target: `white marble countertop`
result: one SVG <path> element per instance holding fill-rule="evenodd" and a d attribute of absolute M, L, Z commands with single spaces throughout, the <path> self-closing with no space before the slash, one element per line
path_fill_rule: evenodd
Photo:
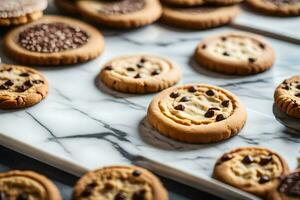
<path fill-rule="evenodd" d="M 296 167 L 300 146 L 300 137 L 294 134 L 300 132 L 299 121 L 295 121 L 296 125 L 293 130 L 287 128 L 276 120 L 273 113 L 273 93 L 276 86 L 284 79 L 300 72 L 300 49 L 298 45 L 278 40 L 267 38 L 272 44 L 277 54 L 277 59 L 273 68 L 265 73 L 244 77 L 226 76 L 209 71 L 197 65 L 193 60 L 192 56 L 198 42 L 205 37 L 213 34 L 235 30 L 228 27 L 202 31 L 185 31 L 172 28 L 157 23 L 140 29 L 127 31 L 104 30 L 106 49 L 104 54 L 95 60 L 87 63 L 73 66 L 49 67 L 38 67 L 48 78 L 50 85 L 49 96 L 39 104 L 28 109 L 13 111 L 0 111 L 0 143 L 14 149 L 38 158 L 53 165 L 57 165 L 67 171 L 75 173 L 79 166 L 84 170 L 112 164 L 129 164 L 140 155 L 212 182 L 211 174 L 214 164 L 217 158 L 226 151 L 236 147 L 247 146 L 261 146 L 269 148 L 281 154 L 288 162 L 292 170 Z M 240 134 L 226 141 L 207 145 L 191 145 L 173 141 L 159 134 L 151 128 L 145 120 L 147 106 L 154 95 L 129 95 L 112 91 L 104 87 L 99 89 L 94 85 L 95 78 L 104 63 L 115 56 L 126 54 L 142 53 L 157 54 L 172 59 L 179 65 L 183 72 L 183 78 L 180 84 L 189 83 L 207 83 L 217 85 L 229 90 L 238 95 L 247 107 L 248 119 L 246 126 Z M 0 56 L 4 63 L 16 63 L 5 56 L 4 52 L 0 49 Z M 280 116 L 281 120 L 286 121 L 285 116 Z M 69 163 L 61 164 L 64 160 Z"/>

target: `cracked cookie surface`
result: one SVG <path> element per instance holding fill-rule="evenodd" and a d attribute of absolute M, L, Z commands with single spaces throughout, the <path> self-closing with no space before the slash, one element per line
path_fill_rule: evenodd
<path fill-rule="evenodd" d="M 123 200 L 127 199 L 134 200 L 168 200 L 168 196 L 165 189 L 157 177 L 147 170 L 139 167 L 131 166 L 112 166 L 93 171 L 88 173 L 81 178 L 74 187 L 73 200 L 82 200 L 86 199 L 93 200 Z"/>
<path fill-rule="evenodd" d="M 6 173 L 0 173 L 0 195 L 1 199 L 6 200 L 12 200 L 16 199 L 21 200 L 62 200 L 59 192 L 55 185 L 51 181 L 45 177 L 41 175 L 34 172 L 28 171 L 10 171 Z"/>
<path fill-rule="evenodd" d="M 246 121 L 247 116 L 245 108 L 235 95 L 221 88 L 214 86 L 202 84 L 197 84 L 193 85 L 188 85 L 173 87 L 163 91 L 154 98 L 149 106 L 147 118 L 150 124 L 162 134 L 174 139 L 191 143 L 206 143 L 224 140 L 238 133 L 243 127 Z"/>
<path fill-rule="evenodd" d="M 261 197 L 266 198 L 268 193 L 274 186 L 277 178 L 288 173 L 288 168 L 286 162 L 276 153 L 264 148 L 254 147 L 244 147 L 236 149 L 224 154 L 217 162 L 215 166 L 213 176 L 217 179 L 223 182 L 233 186 Z"/>
<path fill-rule="evenodd" d="M 107 86 L 118 91 L 130 93 L 150 93 L 159 91 L 171 86 L 178 82 L 181 77 L 181 73 L 178 67 L 169 60 L 152 55 L 134 55 L 132 56 L 125 56 L 116 58 L 106 63 L 104 67 L 101 71 L 99 75 L 98 80 L 100 80 Z"/>
<path fill-rule="evenodd" d="M 200 65 L 212 70 L 223 73 L 227 74 L 244 75 L 254 74 L 259 73 L 265 71 L 270 68 L 273 64 L 275 60 L 275 53 L 272 47 L 262 38 L 256 35 L 236 32 L 237 33 L 227 33 L 205 39 L 201 41 L 197 48 L 195 52 L 195 59 Z"/>
<path fill-rule="evenodd" d="M 300 118 L 300 75 L 296 75 L 286 80 L 277 87 L 274 94 L 275 104 L 280 108 L 282 112 L 284 112 L 290 116 L 298 118 Z"/>
<path fill-rule="evenodd" d="M 12 65 L 0 64 L 0 109 L 15 109 L 19 108 L 28 107 L 36 104 L 43 100 L 47 96 L 48 90 L 48 84 L 44 76 L 39 72 L 33 69 L 27 67 L 19 66 Z"/>

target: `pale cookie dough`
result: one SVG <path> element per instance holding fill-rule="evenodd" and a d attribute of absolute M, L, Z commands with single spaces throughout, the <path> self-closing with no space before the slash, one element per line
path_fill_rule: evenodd
<path fill-rule="evenodd" d="M 295 16 L 300 15 L 300 0 L 248 0 L 247 3 L 252 7 L 266 14 L 284 16 Z"/>
<path fill-rule="evenodd" d="M 14 29 L 5 36 L 4 43 L 5 52 L 14 59 L 26 64 L 45 65 L 56 65 L 73 64 L 85 62 L 94 59 L 102 53 L 104 49 L 104 39 L 101 33 L 95 28 L 81 21 L 70 18 L 58 16 L 46 16 L 35 22 Z"/>
<path fill-rule="evenodd" d="M 113 166 L 96 170 L 88 173 L 81 178 L 77 183 L 74 188 L 73 196 L 73 200 L 83 200 L 87 199 L 92 200 L 160 200 L 168 200 L 168 196 L 167 192 L 157 177 L 147 170 L 139 167 L 131 166 Z"/>
<path fill-rule="evenodd" d="M 46 80 L 43 75 L 39 72 L 31 68 L 20 66 L 0 64 L 0 109 L 12 109 L 28 107 L 36 104 L 43 100 L 47 96 L 48 90 L 48 84 Z"/>
<path fill-rule="evenodd" d="M 300 198 L 300 171 L 297 171 L 284 176 L 277 179 L 277 183 L 273 190 L 269 193 L 269 195 L 268 200 L 299 200 Z"/>
<path fill-rule="evenodd" d="M 34 172 L 28 171 L 10 171 L 5 173 L 0 173 L 0 196 L 1 200 L 40 200 L 60 200 L 62 199 L 58 190 L 56 186 L 47 178 L 41 175 Z"/>
<path fill-rule="evenodd" d="M 290 116 L 298 118 L 300 118 L 300 75 L 296 75 L 286 80 L 278 86 L 276 90 L 274 95 L 275 103 L 281 110 L 283 112 L 284 112 Z"/>
<path fill-rule="evenodd" d="M 82 15 L 87 18 L 91 20 L 110 27 L 119 28 L 131 28 L 144 26 L 152 23 L 159 19 L 162 13 L 162 9 L 159 0 L 128 0 L 116 1 L 94 0 L 78 0 L 77 3 L 77 7 Z"/>
<path fill-rule="evenodd" d="M 271 68 L 275 60 L 275 53 L 273 49 L 270 44 L 265 41 L 262 37 L 252 34 L 237 32 L 231 33 L 225 33 L 220 35 L 214 36 L 207 38 L 200 42 L 195 52 L 195 58 L 198 63 L 202 66 L 212 70 L 226 74 L 239 75 L 246 75 L 259 73 Z"/>
<path fill-rule="evenodd" d="M 266 198 L 271 189 L 275 186 L 277 178 L 288 173 L 289 169 L 285 161 L 276 153 L 264 148 L 254 147 L 243 147 L 231 151 L 223 155 L 217 162 L 215 166 L 213 175 L 216 179 L 245 191 L 253 194 L 258 196 L 262 198 Z"/>
<path fill-rule="evenodd" d="M 123 92 L 132 93 L 150 93 L 159 91 L 171 86 L 175 84 L 179 81 L 181 77 L 181 73 L 178 67 L 173 63 L 167 59 L 152 55 L 133 55 L 131 56 L 124 56 L 116 58 L 112 60 L 105 64 L 99 75 L 97 79 L 102 81 L 105 85 L 115 90 Z"/>
<path fill-rule="evenodd" d="M 36 20 L 42 17 L 43 15 L 43 10 L 46 9 L 47 5 L 47 0 L 0 0 L 0 26 L 18 25 L 28 23 L 32 21 Z"/>
<path fill-rule="evenodd" d="M 224 89 L 214 86 L 202 84 L 196 84 L 194 85 L 187 85 L 169 88 L 160 93 L 154 98 L 149 106 L 147 118 L 150 124 L 162 134 L 177 140 L 192 143 L 207 143 L 220 141 L 231 137 L 238 133 L 243 127 L 246 121 L 247 116 L 245 108 L 236 96 Z"/>

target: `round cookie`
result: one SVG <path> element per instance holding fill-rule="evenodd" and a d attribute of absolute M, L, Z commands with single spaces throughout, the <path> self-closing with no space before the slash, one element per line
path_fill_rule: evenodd
<path fill-rule="evenodd" d="M 46 16 L 35 22 L 17 28 L 8 33 L 5 37 L 4 42 L 4 46 L 6 53 L 14 59 L 26 64 L 49 65 L 53 65 L 72 64 L 84 62 L 95 58 L 101 54 L 104 49 L 104 40 L 102 34 L 95 28 L 83 22 L 74 19 L 58 16 Z"/>
<path fill-rule="evenodd" d="M 168 4 L 168 5 L 177 6 L 193 6 L 205 4 L 204 3 L 205 0 L 164 0 L 161 2 Z"/>
<path fill-rule="evenodd" d="M 43 75 L 39 72 L 31 68 L 20 66 L 0 64 L 0 109 L 14 109 L 28 107 L 36 104 L 43 100 L 47 96 L 48 90 L 48 84 L 46 80 Z"/>
<path fill-rule="evenodd" d="M 207 38 L 200 42 L 195 52 L 195 58 L 198 63 L 202 66 L 214 71 L 220 72 L 225 74 L 240 75 L 246 75 L 259 73 L 271 68 L 275 60 L 275 53 L 271 45 L 266 42 L 262 37 L 252 34 L 236 32 L 231 33 L 227 33 Z"/>
<path fill-rule="evenodd" d="M 248 0 L 247 3 L 253 8 L 266 14 L 284 16 L 289 16 L 300 15 L 300 0 Z"/>
<path fill-rule="evenodd" d="M 276 153 L 264 148 L 254 147 L 245 147 L 236 149 L 224 154 L 217 162 L 214 169 L 213 176 L 217 179 L 232 186 L 236 187 L 240 189 L 258 196 L 262 198 L 266 198 L 268 193 L 273 188 L 276 183 L 276 179 L 281 176 L 287 174 L 289 170 L 287 165 L 285 161 Z"/>
<path fill-rule="evenodd" d="M 0 26 L 18 25 L 28 23 L 32 21 L 36 20 L 43 16 L 43 10 L 46 9 L 47 5 L 47 0 L 0 0 Z"/>
<path fill-rule="evenodd" d="M 103 68 L 98 76 L 98 80 L 100 80 L 107 86 L 115 90 L 128 93 L 151 93 L 159 91 L 169 87 L 175 84 L 180 80 L 181 76 L 181 72 L 177 66 L 167 59 L 152 55 L 132 55 L 130 56 L 124 56 L 116 58 L 108 62 Z"/>
<path fill-rule="evenodd" d="M 280 109 L 283 113 L 284 112 L 290 116 L 298 118 L 300 118 L 300 75 L 298 75 L 290 78 L 286 80 L 278 86 L 276 90 L 274 95 L 275 103 Z"/>
<path fill-rule="evenodd" d="M 76 3 L 81 14 L 85 17 L 91 20 L 110 27 L 119 28 L 130 28 L 139 27 L 150 24 L 159 19 L 161 15 L 162 11 L 161 5 L 158 0 L 117 0 L 113 1 L 97 0 L 81 0 Z"/>
<path fill-rule="evenodd" d="M 244 1 L 245 0 L 205 0 L 205 3 L 215 5 L 222 5 L 222 6 L 226 5 L 230 5 L 240 3 Z"/>
<path fill-rule="evenodd" d="M 268 200 L 299 200 L 300 198 L 300 171 L 296 171 L 285 176 L 279 178 L 278 177 L 276 186 L 269 194 Z"/>
<path fill-rule="evenodd" d="M 50 200 L 60 200 L 62 199 L 58 190 L 56 186 L 49 179 L 44 176 L 34 172 L 30 171 L 11 171 L 4 173 L 0 173 L 0 196 L 2 200 L 8 199 L 8 200 L 12 199 L 23 200 L 27 199 Z"/>
<path fill-rule="evenodd" d="M 73 200 L 82 200 L 84 199 L 95 200 L 99 199 L 104 200 L 123 200 L 127 199 L 138 200 L 142 199 L 145 200 L 168 200 L 168 196 L 167 192 L 157 177 L 147 170 L 139 167 L 133 166 L 113 166 L 111 167 L 107 167 L 90 172 L 84 175 L 77 183 L 74 188 L 73 195 Z"/>
<path fill-rule="evenodd" d="M 196 84 L 194 85 L 187 85 L 169 88 L 163 91 L 154 98 L 148 108 L 147 118 L 149 123 L 162 134 L 176 140 L 191 143 L 209 143 L 224 140 L 237 134 L 243 127 L 246 121 L 247 116 L 245 107 L 242 104 L 237 97 L 228 91 L 219 87 L 203 84 Z"/>
<path fill-rule="evenodd" d="M 54 0 L 55 5 L 62 11 L 66 13 L 71 14 L 73 15 L 78 14 L 78 10 L 76 5 L 75 0 Z"/>
<path fill-rule="evenodd" d="M 163 10 L 163 14 L 161 20 L 164 23 L 175 27 L 191 29 L 206 29 L 224 25 L 229 23 L 238 15 L 240 10 L 238 6 L 215 7 L 203 6 L 194 7 L 186 8 L 170 7 L 164 6 Z"/>

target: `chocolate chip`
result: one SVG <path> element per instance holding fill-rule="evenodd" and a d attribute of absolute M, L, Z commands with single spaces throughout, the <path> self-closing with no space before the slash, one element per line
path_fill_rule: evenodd
<path fill-rule="evenodd" d="M 175 99 L 176 98 L 180 96 L 181 95 L 177 92 L 172 92 L 170 95 L 170 97 Z"/>
<path fill-rule="evenodd" d="M 27 90 L 28 88 L 28 87 L 24 85 L 20 85 L 22 86 L 18 86 L 16 89 L 16 92 L 23 92 Z"/>
<path fill-rule="evenodd" d="M 224 107 L 228 107 L 230 102 L 229 100 L 225 100 L 220 104 Z"/>
<path fill-rule="evenodd" d="M 141 171 L 137 170 L 134 170 L 132 173 L 133 176 L 137 177 L 141 175 Z"/>
<path fill-rule="evenodd" d="M 263 43 L 259 43 L 260 48 L 265 49 L 265 45 Z"/>
<path fill-rule="evenodd" d="M 215 94 L 213 90 L 207 90 L 206 93 L 208 96 L 214 96 Z"/>
<path fill-rule="evenodd" d="M 145 63 L 146 61 L 146 59 L 145 58 L 141 58 L 140 61 L 141 63 Z"/>
<path fill-rule="evenodd" d="M 194 86 L 190 86 L 192 87 L 189 87 L 188 91 L 192 93 L 196 92 L 197 90 L 198 89 Z"/>
<path fill-rule="evenodd" d="M 185 96 L 181 98 L 180 101 L 181 102 L 187 102 L 191 99 L 189 97 Z"/>
<path fill-rule="evenodd" d="M 151 72 L 152 77 L 153 76 L 158 75 L 160 74 L 160 70 L 155 70 Z"/>
<path fill-rule="evenodd" d="M 32 83 L 37 84 L 44 83 L 44 81 L 42 80 L 33 80 Z"/>
<path fill-rule="evenodd" d="M 262 158 L 261 159 L 259 163 L 261 166 L 264 166 L 271 162 L 273 158 L 271 157 L 273 156 L 270 156 Z"/>
<path fill-rule="evenodd" d="M 300 90 L 300 84 L 295 87 Z"/>
<path fill-rule="evenodd" d="M 213 117 L 215 113 L 214 112 L 213 110 L 208 110 L 205 114 L 204 116 L 207 118 L 209 118 Z"/>
<path fill-rule="evenodd" d="M 81 194 L 82 197 L 87 197 L 91 195 L 93 190 L 97 185 L 98 184 L 94 182 L 89 184 L 85 187 L 85 188 Z"/>
<path fill-rule="evenodd" d="M 223 56 L 229 56 L 231 55 L 227 52 L 223 52 Z"/>
<path fill-rule="evenodd" d="M 114 200 L 126 200 L 127 198 L 126 194 L 122 192 L 120 192 L 115 196 Z"/>
<path fill-rule="evenodd" d="M 9 80 L 7 80 L 4 84 L 4 85 L 9 86 L 10 86 L 14 85 L 13 81 Z"/>
<path fill-rule="evenodd" d="M 224 120 L 225 118 L 222 114 L 218 114 L 216 118 L 217 123 L 218 122 Z"/>
<path fill-rule="evenodd" d="M 34 86 L 33 85 L 33 82 L 30 80 L 28 80 L 24 82 L 24 85 L 30 87 Z"/>
<path fill-rule="evenodd" d="M 16 200 L 27 200 L 28 198 L 28 194 L 24 192 L 22 193 L 18 196 Z"/>
<path fill-rule="evenodd" d="M 287 85 L 286 85 L 282 87 L 284 90 L 290 90 L 290 87 Z"/>
<path fill-rule="evenodd" d="M 176 110 L 184 111 L 185 110 L 185 106 L 181 104 L 180 104 L 176 106 L 175 107 Z"/>
<path fill-rule="evenodd" d="M 19 74 L 19 76 L 24 77 L 28 77 L 29 75 L 29 73 L 24 73 L 26 72 Z"/>
<path fill-rule="evenodd" d="M 207 46 L 204 44 L 203 46 L 202 44 L 202 49 L 206 49 Z"/>
<path fill-rule="evenodd" d="M 8 90 L 9 88 L 9 87 L 4 85 L 0 85 L 0 90 Z"/>
<path fill-rule="evenodd" d="M 300 98 L 300 93 L 296 93 L 298 94 L 295 94 L 295 96 Z"/>
<path fill-rule="evenodd" d="M 135 71 L 135 69 L 131 67 L 126 68 L 127 71 Z"/>
<path fill-rule="evenodd" d="M 144 200 L 145 199 L 145 195 L 146 191 L 145 190 L 141 190 L 136 192 L 135 192 L 132 197 L 132 200 Z"/>
<path fill-rule="evenodd" d="M 221 37 L 222 42 L 223 41 L 226 41 L 227 39 L 227 38 L 223 36 L 224 37 Z"/>
<path fill-rule="evenodd" d="M 137 63 L 136 67 L 137 66 L 139 68 L 143 68 L 144 66 L 144 64 L 142 63 Z"/>
<path fill-rule="evenodd" d="M 105 70 L 111 71 L 113 69 L 112 66 L 107 66 L 106 65 Z"/>
<path fill-rule="evenodd" d="M 225 162 L 230 160 L 234 157 L 230 154 L 227 154 L 227 153 L 223 155 L 220 160 L 223 162 Z"/>
<path fill-rule="evenodd" d="M 250 58 L 252 57 L 248 58 L 248 60 L 250 63 L 254 63 L 256 60 L 256 58 Z"/>
<path fill-rule="evenodd" d="M 242 161 L 242 163 L 248 165 L 254 162 L 254 160 L 251 155 L 248 155 L 244 157 Z"/>
<path fill-rule="evenodd" d="M 219 111 L 220 109 L 215 107 L 211 107 L 211 108 L 208 109 L 211 110 L 215 110 Z"/>
<path fill-rule="evenodd" d="M 0 192 L 0 200 L 6 200 L 6 196 L 4 192 Z"/>
<path fill-rule="evenodd" d="M 140 78 L 141 78 L 140 74 L 138 73 L 133 77 L 137 79 Z"/>
<path fill-rule="evenodd" d="M 270 177 L 265 175 L 264 175 L 260 177 L 259 182 L 261 184 L 262 184 L 266 183 L 270 181 Z"/>

